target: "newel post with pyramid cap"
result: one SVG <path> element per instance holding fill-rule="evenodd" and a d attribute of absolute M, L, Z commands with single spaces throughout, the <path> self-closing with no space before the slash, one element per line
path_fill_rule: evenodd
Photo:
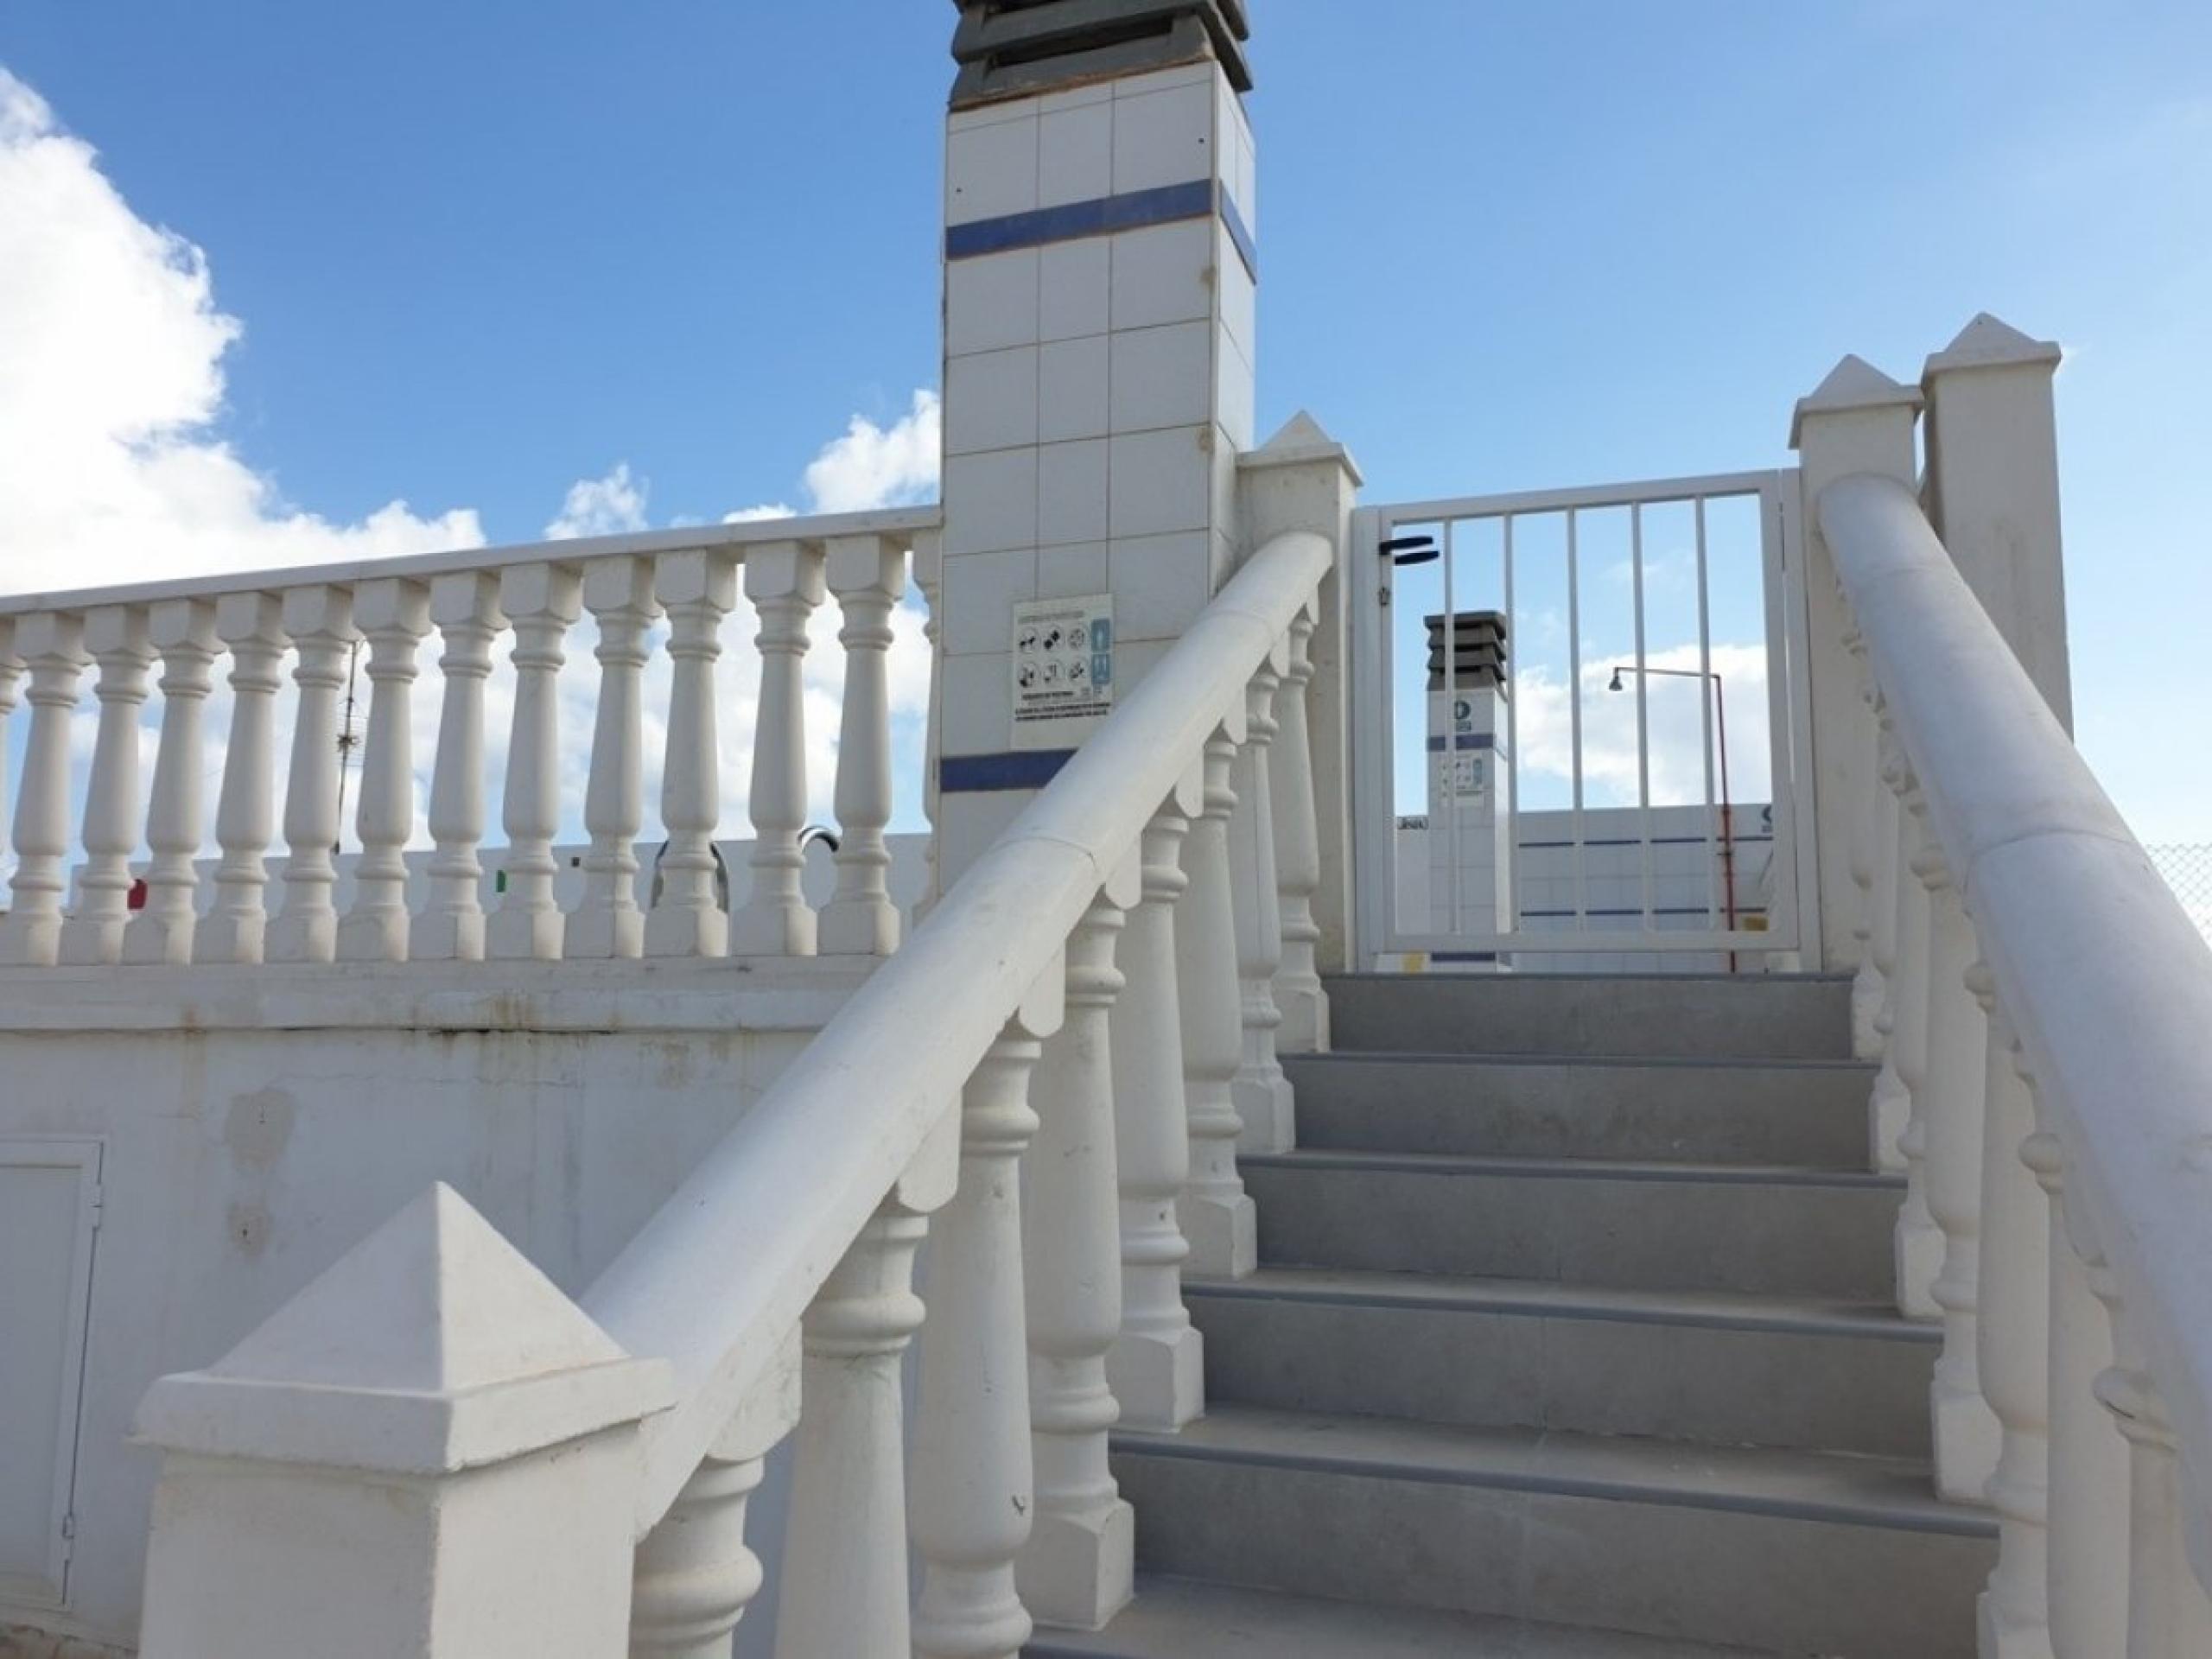
<path fill-rule="evenodd" d="M 146 1659 L 287 1659 L 307 1651 L 331 1659 L 411 1653 L 432 1659 L 596 1659 L 624 1650 L 628 1638 L 640 1420 L 671 1403 L 665 1366 L 630 1357 L 450 1188 L 438 1185 L 385 1224 L 206 1370 L 162 1377 L 141 1402 L 136 1437 L 164 1454 L 154 1501 L 140 1649 Z"/>

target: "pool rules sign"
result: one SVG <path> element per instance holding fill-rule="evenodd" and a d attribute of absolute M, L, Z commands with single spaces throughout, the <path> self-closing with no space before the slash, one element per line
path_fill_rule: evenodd
<path fill-rule="evenodd" d="M 1018 602 L 1014 607 L 1011 655 L 1013 745 L 1016 749 L 1061 747 L 1080 740 L 1092 721 L 1111 711 L 1114 687 L 1114 630 L 1110 594 Z"/>

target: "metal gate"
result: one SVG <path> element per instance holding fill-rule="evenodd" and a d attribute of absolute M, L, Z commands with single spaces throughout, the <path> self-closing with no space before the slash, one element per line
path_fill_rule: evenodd
<path fill-rule="evenodd" d="M 1796 472 L 1772 471 L 1364 507 L 1354 516 L 1352 555 L 1354 838 L 1360 956 L 1363 967 L 1760 971 L 1795 965 L 1801 945 L 1819 938 L 1809 786 L 1806 637 Z M 1726 692 L 1738 689 L 1732 734 Z"/>

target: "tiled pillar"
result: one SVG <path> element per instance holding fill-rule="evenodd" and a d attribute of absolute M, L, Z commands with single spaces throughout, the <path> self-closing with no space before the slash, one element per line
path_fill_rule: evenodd
<path fill-rule="evenodd" d="M 944 426 L 940 833 L 949 883 L 1099 723 L 1098 715 L 1016 722 L 1015 607 L 1034 601 L 1111 596 L 1111 684 L 1123 694 L 1225 582 L 1242 549 L 1234 522 L 1236 454 L 1252 447 L 1255 269 L 1252 143 L 1237 89 L 1243 66 L 1216 58 L 1222 9 L 1192 5 L 1213 22 L 1174 31 L 1142 52 L 1082 50 L 982 74 L 988 54 L 955 49 L 967 65 L 949 122 L 946 173 Z M 970 10 L 961 39 L 996 29 L 1046 29 L 1047 5 L 1010 15 Z"/>

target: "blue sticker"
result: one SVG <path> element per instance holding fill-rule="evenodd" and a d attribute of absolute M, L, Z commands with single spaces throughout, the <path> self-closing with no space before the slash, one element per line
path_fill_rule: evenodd
<path fill-rule="evenodd" d="M 1111 645 L 1111 622 L 1109 618 L 1093 618 L 1090 624 L 1090 648 L 1093 652 L 1103 652 L 1109 650 Z"/>
<path fill-rule="evenodd" d="M 1112 674 L 1112 657 L 1109 654 L 1096 654 L 1091 658 L 1091 680 L 1094 686 L 1103 687 L 1111 684 Z"/>

